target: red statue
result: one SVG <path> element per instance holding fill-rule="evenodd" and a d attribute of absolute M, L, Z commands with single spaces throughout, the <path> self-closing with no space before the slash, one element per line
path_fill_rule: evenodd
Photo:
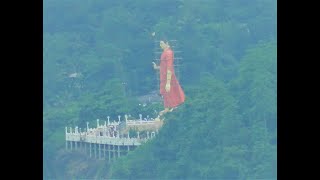
<path fill-rule="evenodd" d="M 164 42 L 165 41 L 160 41 L 160 46 L 163 50 L 160 61 L 160 66 L 158 66 L 153 62 L 154 69 L 160 69 L 160 93 L 163 97 L 164 101 L 164 110 L 160 112 L 160 116 L 167 112 L 171 111 L 176 107 L 181 104 L 185 101 L 185 96 L 183 91 L 175 75 L 173 63 L 174 61 L 174 53 L 172 49 L 170 48 L 169 44 Z"/>

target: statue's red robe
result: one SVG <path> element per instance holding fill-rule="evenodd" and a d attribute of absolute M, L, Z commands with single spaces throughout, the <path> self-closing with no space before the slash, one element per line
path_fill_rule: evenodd
<path fill-rule="evenodd" d="M 170 108 L 176 107 L 181 104 L 185 101 L 185 95 L 179 83 L 176 78 L 173 65 L 174 58 L 174 54 L 172 50 L 169 48 L 165 50 L 164 50 L 162 54 L 161 53 L 160 66 L 160 93 L 163 97 L 164 101 L 164 106 L 165 108 L 169 107 Z M 167 81 L 167 72 L 169 69 L 172 73 L 170 85 L 170 91 L 166 92 L 165 88 Z"/>

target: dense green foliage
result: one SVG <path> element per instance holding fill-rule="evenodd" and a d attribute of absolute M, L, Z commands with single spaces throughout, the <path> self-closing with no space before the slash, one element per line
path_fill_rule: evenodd
<path fill-rule="evenodd" d="M 44 177 L 49 179 L 67 177 L 87 178 L 162 179 L 264 179 L 276 179 L 277 99 L 277 80 L 276 1 L 264 0 L 240 0 L 236 1 L 224 0 L 143 0 L 139 1 L 71 0 L 44 0 L 44 111 L 43 115 L 44 125 Z M 96 118 L 105 120 L 107 115 L 114 117 L 128 113 L 136 117 L 140 113 L 152 116 L 163 107 L 160 103 L 144 107 L 140 106 L 137 98 L 157 89 L 156 73 L 152 68 L 154 41 L 161 38 L 176 39 L 183 60 L 180 69 L 180 82 L 186 93 L 186 102 L 173 113 L 166 115 L 166 122 L 156 139 L 138 148 L 112 165 L 85 159 L 82 154 L 67 154 L 63 152 L 64 144 L 64 126 L 77 126 L 84 127 L 87 121 L 94 125 Z M 156 36 L 152 37 L 151 32 L 156 32 Z"/>

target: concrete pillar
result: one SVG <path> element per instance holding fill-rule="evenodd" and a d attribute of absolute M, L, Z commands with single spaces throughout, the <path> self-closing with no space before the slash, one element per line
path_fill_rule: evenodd
<path fill-rule="evenodd" d="M 101 159 L 101 151 L 100 142 L 99 145 L 99 159 Z"/>
<path fill-rule="evenodd" d="M 97 158 L 96 145 L 96 143 L 94 143 L 94 146 L 95 158 Z"/>
<path fill-rule="evenodd" d="M 120 145 L 118 145 L 118 157 L 120 157 Z"/>
<path fill-rule="evenodd" d="M 110 163 L 111 159 L 111 154 L 110 150 L 111 152 L 110 148 L 110 144 L 108 144 L 108 153 L 109 157 L 108 160 Z"/>
<path fill-rule="evenodd" d="M 109 118 L 111 117 L 107 116 L 108 121 L 108 125 L 110 125 L 110 123 Z"/>
<path fill-rule="evenodd" d="M 103 156 L 105 160 L 106 158 L 106 144 L 104 144 L 104 156 Z"/>
<path fill-rule="evenodd" d="M 92 157 L 91 148 L 91 142 L 88 144 L 90 145 L 89 148 L 90 153 L 90 157 Z"/>
<path fill-rule="evenodd" d="M 116 153 L 115 149 L 115 145 L 113 143 L 113 161 L 115 161 L 116 157 L 115 153 Z"/>
<path fill-rule="evenodd" d="M 83 152 L 85 152 L 85 144 L 84 143 L 86 142 L 81 142 L 81 147 Z"/>

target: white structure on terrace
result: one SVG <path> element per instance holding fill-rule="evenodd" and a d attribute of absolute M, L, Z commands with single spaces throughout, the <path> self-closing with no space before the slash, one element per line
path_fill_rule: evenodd
<path fill-rule="evenodd" d="M 99 124 L 100 119 L 97 119 L 97 124 L 96 128 L 89 128 L 89 122 L 87 122 L 87 127 L 82 131 L 77 126 L 73 129 L 72 127 L 65 127 L 66 147 L 67 150 L 79 150 L 89 154 L 90 157 L 94 157 L 100 159 L 107 159 L 110 161 L 125 154 L 151 139 L 158 133 L 158 129 L 162 126 L 163 122 L 162 120 L 147 119 L 143 120 L 140 113 L 140 119 L 136 120 L 128 120 L 128 116 L 125 114 L 125 121 L 121 122 L 121 116 L 118 116 L 118 120 L 110 121 L 109 115 L 103 125 Z M 134 134 L 130 134 L 130 129 L 136 132 Z M 141 128 L 143 131 L 140 132 Z"/>

